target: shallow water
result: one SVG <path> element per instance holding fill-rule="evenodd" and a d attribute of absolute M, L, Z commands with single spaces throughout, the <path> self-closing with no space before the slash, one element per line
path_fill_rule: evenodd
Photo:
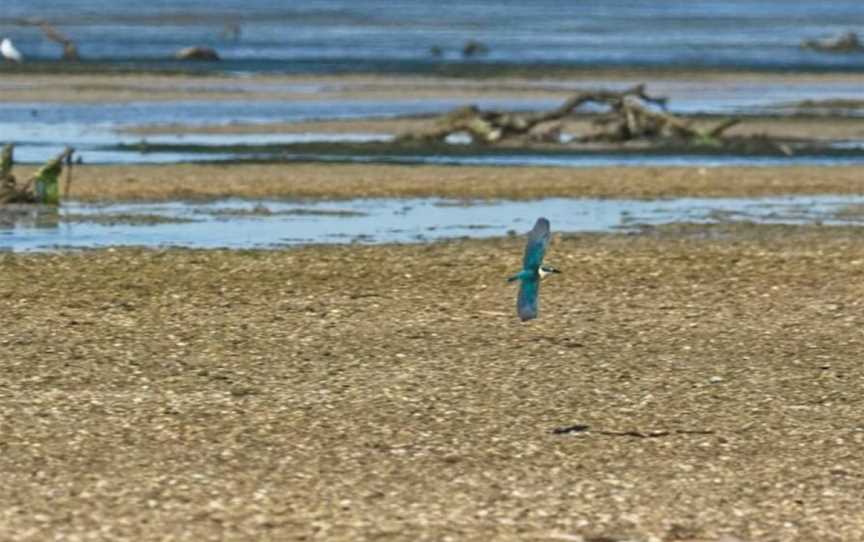
<path fill-rule="evenodd" d="M 66 204 L 60 210 L 23 206 L 13 207 L 0 214 L 0 251 L 35 251 L 122 246 L 217 248 L 269 248 L 316 243 L 356 243 L 420 242 L 462 237 L 492 237 L 527 231 L 537 216 L 548 216 L 557 232 L 600 232 L 637 230 L 640 226 L 684 222 L 751 221 L 759 223 L 864 225 L 864 196 L 802 196 L 762 198 L 687 198 L 663 200 L 570 199 L 560 198 L 529 201 L 466 201 L 435 199 L 366 199 L 343 201 L 308 202 L 228 200 L 206 203 L 144 203 L 104 205 Z"/>
<path fill-rule="evenodd" d="M 75 152 L 86 164 L 171 164 L 197 162 L 234 162 L 238 160 L 293 163 L 298 162 L 416 164 L 427 164 L 460 166 L 557 167 L 709 167 L 732 166 L 766 167 L 771 166 L 829 166 L 864 165 L 864 142 L 858 141 L 841 142 L 833 146 L 837 153 L 782 156 L 703 154 L 663 154 L 632 152 L 627 154 L 610 152 L 559 154 L 545 154 L 541 152 L 515 151 L 511 154 L 455 154 L 451 155 L 371 154 L 356 153 L 343 155 L 337 154 L 299 153 L 278 149 L 265 153 L 256 151 L 242 152 L 231 146 L 231 151 L 197 150 L 184 150 L 185 145 L 197 145 L 206 140 L 223 140 L 227 146 L 247 144 L 250 138 L 229 136 L 224 138 L 215 135 L 211 137 L 192 137 L 176 150 L 148 148 L 148 144 L 155 144 L 162 138 L 128 141 L 129 147 L 118 148 L 113 145 L 78 145 Z M 342 134 L 331 138 L 329 134 L 288 134 L 268 140 L 267 144 L 282 143 L 286 144 L 341 141 L 345 142 L 386 141 L 391 137 L 378 134 Z M 43 144 L 15 146 L 15 158 L 18 163 L 42 163 L 61 152 L 66 146 L 57 142 Z"/>
<path fill-rule="evenodd" d="M 18 19 L 38 17 L 60 24 L 60 29 L 78 43 L 82 58 L 138 68 L 177 68 L 250 72 L 314 72 L 353 71 L 430 72 L 445 66 L 471 62 L 490 65 L 552 64 L 578 66 L 715 66 L 781 69 L 864 70 L 864 55 L 832 55 L 800 50 L 800 40 L 825 37 L 864 27 L 864 11 L 859 0 L 834 0 L 830 2 L 767 2 L 760 0 L 707 0 L 696 2 L 664 2 L 589 0 L 536 0 L 532 2 L 502 2 L 498 0 L 364 0 L 313 0 L 302 2 L 282 2 L 275 0 L 189 0 L 181 3 L 156 0 L 144 3 L 130 0 L 12 0 L 4 3 L 4 18 L 0 23 L 0 34 L 10 36 L 28 60 L 59 58 L 59 47 L 44 40 L 36 28 L 15 24 Z M 183 64 L 169 60 L 178 49 L 195 44 L 215 47 L 225 61 L 218 63 Z M 489 53 L 464 59 L 460 48 L 471 38 L 488 45 Z M 439 58 L 429 53 L 433 45 L 443 49 Z"/>
<path fill-rule="evenodd" d="M 232 122 L 237 123 L 294 122 L 300 121 L 368 118 L 441 113 L 466 104 L 460 99 L 403 99 L 382 101 L 370 100 L 271 101 L 261 100 L 236 101 L 226 100 L 133 102 L 93 104 L 69 103 L 0 103 L 0 117 L 3 123 L 15 126 L 37 125 L 52 126 L 78 125 L 83 126 L 120 127 L 147 124 L 220 125 Z M 484 99 L 471 102 L 483 108 L 517 110 L 543 109 L 558 106 L 559 100 Z"/>
<path fill-rule="evenodd" d="M 550 109 L 560 104 L 560 99 L 515 98 L 489 99 L 416 99 L 376 100 L 330 99 L 325 94 L 313 100 L 291 100 L 165 101 L 96 104 L 66 103 L 0 103 L 0 142 L 16 143 L 16 161 L 23 163 L 41 163 L 68 145 L 75 146 L 78 156 L 86 163 L 173 163 L 189 161 L 249 159 L 281 159 L 271 154 L 256 154 L 235 147 L 242 145 L 287 145 L 312 142 L 340 142 L 387 141 L 395 134 L 347 133 L 267 133 L 262 126 L 262 133 L 170 134 L 139 135 L 128 132 L 128 128 L 155 125 L 202 126 L 222 126 L 236 123 L 256 125 L 277 122 L 397 117 L 441 114 L 461 106 L 475 104 L 482 108 L 519 111 Z M 811 99 L 831 99 L 864 100 L 864 86 L 842 81 L 830 81 L 817 85 L 802 81 L 787 84 L 753 81 L 719 85 L 697 81 L 689 82 L 658 79 L 647 82 L 650 93 L 670 97 L 670 110 L 676 113 L 732 114 L 743 117 L 762 114 L 785 114 L 790 111 L 775 106 Z M 440 161 L 453 164 L 470 163 L 528 165 L 546 164 L 566 166 L 631 164 L 642 160 L 639 154 L 562 158 L 531 157 L 530 153 L 517 153 L 509 157 L 442 157 Z M 627 87 L 630 83 L 618 81 L 583 82 L 560 80 L 545 80 L 520 86 L 576 91 L 599 87 L 615 89 Z M 642 164 L 686 164 L 751 163 L 748 158 L 710 159 L 691 156 L 678 159 L 645 159 Z M 799 157 L 794 163 L 820 164 L 857 163 L 861 160 L 835 161 L 829 157 Z M 383 161 L 423 162 L 437 159 L 381 157 Z M 225 85 L 242 89 L 261 84 L 241 81 Z M 361 155 L 337 158 L 372 162 L 374 157 Z M 329 159 L 311 154 L 290 158 L 316 161 Z M 453 85 L 470 90 L 475 83 L 452 81 Z M 178 145 L 176 149 L 154 149 L 150 145 Z M 312 94 L 320 90 L 317 85 L 308 85 Z M 861 114 L 861 110 L 850 110 L 849 115 Z"/>

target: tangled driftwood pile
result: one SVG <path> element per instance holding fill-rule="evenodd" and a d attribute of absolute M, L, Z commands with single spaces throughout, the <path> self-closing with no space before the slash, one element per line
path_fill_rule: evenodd
<path fill-rule="evenodd" d="M 403 134 L 397 139 L 402 142 L 419 141 L 427 142 L 444 141 L 449 135 L 465 133 L 473 142 L 490 144 L 519 138 L 532 140 L 555 141 L 559 139 L 562 120 L 577 115 L 579 107 L 591 103 L 608 107 L 608 112 L 593 116 L 593 123 L 599 129 L 589 134 L 580 135 L 577 139 L 584 142 L 598 141 L 617 142 L 645 139 L 649 140 L 672 139 L 710 143 L 719 141 L 724 131 L 738 123 L 740 119 L 727 119 L 712 127 L 702 128 L 694 126 L 691 120 L 672 115 L 665 110 L 667 98 L 647 95 L 644 84 L 621 91 L 599 90 L 577 93 L 554 110 L 543 112 L 524 113 L 482 110 L 474 106 L 460 108 L 440 118 L 433 129 Z"/>
<path fill-rule="evenodd" d="M 74 149 L 68 147 L 62 152 L 50 160 L 31 177 L 25 182 L 19 184 L 12 172 L 12 168 L 14 164 L 14 148 L 13 144 L 6 144 L 0 152 L 0 204 L 21 203 L 40 203 L 52 205 L 58 205 L 60 200 L 59 179 L 63 169 L 64 161 L 67 165 L 66 186 L 64 191 L 67 196 L 71 179 L 71 159 Z"/>

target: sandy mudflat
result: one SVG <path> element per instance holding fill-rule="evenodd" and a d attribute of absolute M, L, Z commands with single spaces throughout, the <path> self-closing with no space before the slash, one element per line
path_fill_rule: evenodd
<path fill-rule="evenodd" d="M 861 78 L 855 74 L 812 74 L 731 71 L 643 70 L 577 70 L 534 71 L 530 73 L 490 77 L 390 75 L 262 75 L 241 77 L 225 75 L 189 75 L 62 73 L 57 75 L 26 73 L 5 73 L 0 84 L 0 95 L 8 102 L 34 102 L 115 103 L 143 101 L 200 100 L 276 100 L 359 99 L 500 98 L 517 97 L 537 99 L 569 96 L 573 89 L 562 88 L 561 81 L 577 85 L 581 88 L 649 82 L 649 89 L 683 89 L 689 92 L 725 90 L 735 91 L 750 87 L 811 87 L 821 85 L 858 85 Z"/>
<path fill-rule="evenodd" d="M 339 164 L 182 165 L 78 166 L 73 172 L 72 198 L 89 201 L 194 199 L 228 197 L 273 198 L 429 197 L 480 198 L 607 197 L 646 198 L 686 196 L 746 196 L 831 193 L 846 194 L 864 194 L 864 178 L 859 167 L 729 167 L 707 168 L 670 167 L 644 168 L 623 167 L 597 168 L 471 167 Z M 23 179 L 33 168 L 20 167 Z"/>
<path fill-rule="evenodd" d="M 59 255 L 0 255 L 0 403 L 1 539 L 222 540 L 493 540 L 859 540 L 864 538 L 862 395 L 864 238 L 859 230 L 812 228 L 684 227 L 641 236 L 577 236 L 555 240 L 548 259 L 566 272 L 543 286 L 540 321 L 523 325 L 514 319 L 514 290 L 502 279 L 519 264 L 522 239 L 397 246 L 312 247 L 285 251 L 161 251 L 128 249 Z"/>
<path fill-rule="evenodd" d="M 514 316 L 515 291 L 503 279 L 519 267 L 522 238 L 409 245 L 312 247 L 269 251 L 109 250 L 40 255 L 0 254 L 0 540 L 334 540 L 835 541 L 864 540 L 862 378 L 864 271 L 864 235 L 859 229 L 682 224 L 629 235 L 556 237 L 547 260 L 565 271 L 543 286 L 540 321 L 521 325 Z M 74 168 L 72 197 L 86 201 L 257 198 L 439 197 L 472 198 L 739 196 L 864 193 L 864 177 L 857 167 L 685 168 L 506 168 L 341 164 L 199 165 L 81 166 Z M 237 79 L 83 76 L 37 81 L 3 77 L 2 97 L 14 101 L 115 101 L 197 99 L 320 99 L 318 91 L 286 86 L 309 80 L 252 78 L 247 89 Z M 329 96 L 380 100 L 414 91 L 419 96 L 504 96 L 479 86 L 405 79 L 335 78 Z M 321 131 L 392 131 L 398 121 L 320 126 Z M 774 75 L 700 75 L 722 84 Z M 559 96 L 562 92 L 531 87 L 522 96 Z M 846 120 L 839 133 L 860 134 L 860 125 Z M 34 168 L 15 167 L 20 179 Z"/>

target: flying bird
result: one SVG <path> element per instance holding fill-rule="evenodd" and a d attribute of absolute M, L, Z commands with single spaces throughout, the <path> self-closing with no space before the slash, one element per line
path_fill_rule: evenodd
<path fill-rule="evenodd" d="M 7 60 L 12 61 L 17 63 L 21 63 L 23 59 L 22 55 L 15 47 L 12 43 L 10 39 L 4 38 L 0 43 L 0 54 Z"/>
<path fill-rule="evenodd" d="M 533 228 L 528 234 L 528 239 L 524 254 L 522 271 L 508 278 L 508 282 L 520 281 L 520 285 L 517 300 L 517 311 L 519 318 L 523 321 L 534 319 L 538 316 L 539 290 L 540 281 L 550 274 L 561 272 L 553 267 L 541 265 L 551 236 L 549 220 L 541 217 L 536 222 Z"/>

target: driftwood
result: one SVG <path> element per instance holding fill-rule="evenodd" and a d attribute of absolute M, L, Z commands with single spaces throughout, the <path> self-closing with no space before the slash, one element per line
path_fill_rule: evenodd
<path fill-rule="evenodd" d="M 0 204 L 17 203 L 30 203 L 35 201 L 32 192 L 27 188 L 17 186 L 16 178 L 12 173 L 12 168 L 14 164 L 14 145 L 10 144 L 6 144 L 0 152 Z"/>
<path fill-rule="evenodd" d="M 648 95 L 643 84 L 621 91 L 600 90 L 577 93 L 553 110 L 544 112 L 520 113 L 482 110 L 474 106 L 461 107 L 439 119 L 435 128 L 427 131 L 403 134 L 397 139 L 402 142 L 419 141 L 443 141 L 452 134 L 467 133 L 473 142 L 490 144 L 513 138 L 528 138 L 537 140 L 556 141 L 560 138 L 560 121 L 572 115 L 580 107 L 588 103 L 600 104 L 609 108 L 609 112 L 594 121 L 601 128 L 599 132 L 582 136 L 581 141 L 627 141 L 636 139 L 675 138 L 682 139 L 717 140 L 725 130 L 738 123 L 738 119 L 729 119 L 710 129 L 704 130 L 692 127 L 690 121 L 675 116 L 665 111 L 667 98 Z M 651 104 L 660 110 L 651 109 Z"/>
<path fill-rule="evenodd" d="M 66 155 L 65 159 L 66 171 L 65 181 L 64 185 L 63 194 L 63 199 L 68 199 L 71 189 L 72 179 L 73 163 L 72 158 L 74 150 L 68 147 L 64 151 L 69 151 Z M 80 162 L 80 155 L 79 157 L 79 164 Z"/>
<path fill-rule="evenodd" d="M 80 57 L 77 46 L 74 41 L 69 38 L 55 27 L 46 21 L 39 18 L 25 18 L 14 20 L 15 23 L 24 26 L 38 26 L 47 39 L 59 44 L 63 47 L 62 59 L 69 61 L 79 61 Z"/>
<path fill-rule="evenodd" d="M 64 162 L 68 165 L 66 195 L 68 195 L 68 183 L 72 181 L 70 176 L 71 163 L 71 157 L 75 150 L 69 147 L 50 160 L 22 185 L 19 186 L 11 172 L 14 162 L 14 148 L 13 144 L 6 144 L 0 152 L 0 204 L 19 203 L 40 203 L 52 205 L 58 205 L 60 200 L 59 187 L 59 178 L 62 171 Z"/>
<path fill-rule="evenodd" d="M 822 52 L 844 53 L 857 52 L 864 52 L 864 45 L 855 32 L 848 32 L 837 37 L 831 38 L 804 40 L 801 44 L 801 48 Z"/>
<path fill-rule="evenodd" d="M 11 171 L 14 163 L 14 145 L 8 144 L 4 146 L 0 152 L 0 185 L 4 186 L 13 185 L 15 184 L 15 178 Z"/>
<path fill-rule="evenodd" d="M 46 22 L 40 22 L 39 26 L 46 38 L 61 45 L 63 49 L 62 59 L 68 61 L 78 61 L 80 58 L 76 44 L 70 39 L 54 27 Z"/>
<path fill-rule="evenodd" d="M 218 53 L 213 49 L 209 47 L 199 46 L 194 46 L 192 47 L 187 47 L 180 50 L 175 54 L 175 58 L 179 60 L 211 61 L 216 61 L 220 60 Z"/>
<path fill-rule="evenodd" d="M 700 129 L 693 126 L 690 120 L 681 118 L 664 111 L 651 110 L 635 99 L 627 97 L 618 104 L 614 105 L 611 113 L 598 119 L 594 123 L 605 127 L 603 131 L 582 137 L 582 141 L 601 141 L 620 142 L 641 139 L 665 139 L 696 140 L 702 142 L 714 142 L 721 138 L 724 131 L 739 123 L 740 119 L 730 118 L 708 129 Z"/>
<path fill-rule="evenodd" d="M 467 58 L 479 55 L 483 55 L 489 53 L 489 48 L 484 44 L 478 41 L 472 39 L 466 42 L 462 49 L 462 55 Z"/>

